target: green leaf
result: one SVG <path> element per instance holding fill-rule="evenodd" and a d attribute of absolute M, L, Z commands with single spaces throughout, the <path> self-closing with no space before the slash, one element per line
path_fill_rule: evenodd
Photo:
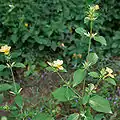
<path fill-rule="evenodd" d="M 86 75 L 86 71 L 83 69 L 79 69 L 75 71 L 73 77 L 73 87 L 74 87 L 81 83 L 85 77 Z"/>
<path fill-rule="evenodd" d="M 87 0 L 87 2 L 89 5 L 94 3 L 92 2 L 95 0 Z"/>
<path fill-rule="evenodd" d="M 111 78 L 108 78 L 104 80 L 111 84 L 116 86 L 116 84 L 115 80 Z"/>
<path fill-rule="evenodd" d="M 84 24 L 88 25 L 89 21 L 89 19 L 86 19 L 86 16 L 84 19 Z"/>
<path fill-rule="evenodd" d="M 16 50 L 16 51 L 11 53 L 11 57 L 14 58 L 16 58 L 20 56 L 22 52 L 18 50 Z"/>
<path fill-rule="evenodd" d="M 15 102 L 21 109 L 23 106 L 23 99 L 21 95 L 19 93 L 15 98 Z"/>
<path fill-rule="evenodd" d="M 1 119 L 2 120 L 7 120 L 7 117 L 6 116 L 2 116 Z"/>
<path fill-rule="evenodd" d="M 89 64 L 93 65 L 98 61 L 98 57 L 96 53 L 91 53 L 87 56 L 86 60 L 87 58 L 87 62 L 89 62 Z"/>
<path fill-rule="evenodd" d="M 45 38 L 41 37 L 36 37 L 35 40 L 36 42 L 42 45 L 50 46 L 51 45 L 51 41 Z"/>
<path fill-rule="evenodd" d="M 11 37 L 12 42 L 15 43 L 19 40 L 18 39 L 17 34 L 13 34 Z"/>
<path fill-rule="evenodd" d="M 59 101 L 66 102 L 64 101 L 68 101 L 74 99 L 74 97 L 76 97 L 75 93 L 70 89 L 71 88 L 65 87 L 63 85 L 63 87 L 56 89 L 53 93 L 52 91 L 52 95 L 55 96 L 53 97 Z"/>
<path fill-rule="evenodd" d="M 101 43 L 101 44 L 106 46 L 107 44 L 105 38 L 102 36 L 95 36 L 94 39 L 96 41 Z"/>
<path fill-rule="evenodd" d="M 87 32 L 86 31 L 84 28 L 80 27 L 76 29 L 75 28 L 75 32 L 81 35 L 85 35 L 83 34 Z"/>
<path fill-rule="evenodd" d="M 45 45 L 39 45 L 39 50 L 42 51 L 45 47 Z"/>
<path fill-rule="evenodd" d="M 67 120 L 78 120 L 79 116 L 79 114 L 77 113 L 73 113 L 75 114 L 71 114 L 68 118 Z"/>
<path fill-rule="evenodd" d="M 52 118 L 48 113 L 40 113 L 36 115 L 34 120 L 54 120 L 53 116 Z"/>
<path fill-rule="evenodd" d="M 0 104 L 1 104 L 4 98 L 3 94 L 0 94 Z"/>
<path fill-rule="evenodd" d="M 96 72 L 90 72 L 88 73 L 91 77 L 98 78 L 99 78 L 99 74 Z"/>
<path fill-rule="evenodd" d="M 28 71 L 25 72 L 25 76 L 29 76 L 30 74 L 34 73 L 36 66 L 34 65 L 29 65 L 29 67 Z"/>
<path fill-rule="evenodd" d="M 2 71 L 8 66 L 3 65 L 0 65 L 0 71 Z"/>
<path fill-rule="evenodd" d="M 30 36 L 30 33 L 26 33 L 22 38 L 22 42 L 24 43 Z"/>
<path fill-rule="evenodd" d="M 93 120 L 93 117 L 91 113 L 91 110 L 88 108 L 86 111 L 85 116 L 87 116 L 83 119 L 86 120 Z"/>
<path fill-rule="evenodd" d="M 45 45 L 47 44 L 47 40 L 43 38 L 38 38 L 36 39 L 35 39 L 37 43 Z"/>
<path fill-rule="evenodd" d="M 102 120 L 104 117 L 105 119 L 104 114 L 97 114 L 94 119 L 95 120 Z"/>
<path fill-rule="evenodd" d="M 46 71 L 47 70 L 50 72 L 55 72 L 57 70 L 55 68 L 48 66 L 50 67 L 46 67 Z"/>
<path fill-rule="evenodd" d="M 88 103 L 90 96 L 87 94 L 85 94 L 82 99 L 82 104 L 84 105 Z"/>
<path fill-rule="evenodd" d="M 53 50 L 54 52 L 56 50 L 57 46 L 56 42 L 52 41 L 51 47 Z"/>
<path fill-rule="evenodd" d="M 93 91 L 95 87 L 94 84 L 90 83 L 89 85 L 88 83 L 88 87 L 90 91 L 89 92 Z"/>
<path fill-rule="evenodd" d="M 26 66 L 22 63 L 16 63 L 15 62 L 14 67 L 21 68 L 25 68 Z"/>
<path fill-rule="evenodd" d="M 111 113 L 112 113 L 109 102 L 107 102 L 109 101 L 104 98 L 100 96 L 96 95 L 92 97 L 91 97 L 89 101 L 90 106 L 95 110 L 98 112 Z"/>
<path fill-rule="evenodd" d="M 21 87 L 20 88 L 20 84 L 16 83 L 15 83 L 17 90 L 18 91 L 19 91 Z M 12 92 L 16 93 L 15 87 L 14 86 L 14 82 L 12 85 L 13 87 L 11 89 Z"/>
<path fill-rule="evenodd" d="M 0 84 L 0 92 L 6 91 L 12 88 L 12 86 L 8 84 Z"/>
<path fill-rule="evenodd" d="M 63 70 L 60 70 L 60 72 L 66 72 L 68 71 L 64 68 Z"/>
<path fill-rule="evenodd" d="M 40 67 L 44 68 L 48 66 L 47 65 L 44 61 L 40 61 L 39 63 Z"/>

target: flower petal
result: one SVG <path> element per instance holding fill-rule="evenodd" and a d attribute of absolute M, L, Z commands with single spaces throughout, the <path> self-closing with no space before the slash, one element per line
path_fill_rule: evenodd
<path fill-rule="evenodd" d="M 113 74 L 109 74 L 108 76 L 112 78 L 115 78 Z"/>
<path fill-rule="evenodd" d="M 49 62 L 48 63 L 47 61 L 48 65 L 53 66 L 53 64 Z"/>
<path fill-rule="evenodd" d="M 58 68 L 59 70 L 63 70 L 64 69 L 63 66 L 59 66 Z"/>
<path fill-rule="evenodd" d="M 109 73 L 113 73 L 113 70 L 111 68 L 107 67 L 106 66 L 106 71 Z"/>

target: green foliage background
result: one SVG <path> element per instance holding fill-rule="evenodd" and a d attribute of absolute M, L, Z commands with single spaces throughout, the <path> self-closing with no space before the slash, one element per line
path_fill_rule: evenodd
<path fill-rule="evenodd" d="M 9 0 L 11 1 L 5 0 L 1 0 L 0 3 L 0 44 L 8 44 L 12 46 L 12 50 L 13 52 L 12 57 L 19 61 L 26 63 L 33 64 L 34 62 L 44 58 L 49 58 L 49 56 L 58 57 L 58 56 L 63 57 L 69 57 L 76 53 L 85 54 L 87 50 L 88 41 L 83 37 L 81 37 L 74 32 L 75 29 L 80 26 L 83 26 L 84 18 L 87 5 L 92 3 L 91 0 L 19 0 Z M 118 55 L 120 50 L 120 27 L 119 29 L 120 21 L 120 4 L 119 0 L 93 0 L 93 3 L 99 4 L 100 8 L 100 16 L 95 25 L 95 31 L 97 31 L 106 38 L 108 46 L 104 47 L 97 47 L 101 45 L 93 40 L 93 43 L 94 49 L 105 54 L 109 52 L 114 55 Z M 0 61 L 4 61 L 4 60 L 1 54 Z M 64 42 L 65 47 L 60 46 Z M 28 25 L 28 27 L 25 26 L 26 22 Z M 86 24 L 86 29 L 88 29 Z"/>

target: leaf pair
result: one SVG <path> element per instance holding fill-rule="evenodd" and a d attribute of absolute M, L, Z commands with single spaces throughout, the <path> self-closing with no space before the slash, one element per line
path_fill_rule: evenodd
<path fill-rule="evenodd" d="M 94 40 L 100 43 L 101 43 L 101 44 L 106 46 L 107 44 L 105 38 L 102 36 L 94 36 Z M 76 29 L 75 28 L 75 32 L 81 35 L 82 36 L 86 34 L 87 34 L 87 32 L 84 28 L 80 27 Z"/>

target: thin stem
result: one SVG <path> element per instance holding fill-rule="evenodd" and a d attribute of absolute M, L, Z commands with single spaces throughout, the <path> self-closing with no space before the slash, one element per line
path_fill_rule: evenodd
<path fill-rule="evenodd" d="M 98 87 L 100 83 L 103 79 L 100 78 L 97 83 L 96 86 L 96 90 L 97 88 Z"/>
<path fill-rule="evenodd" d="M 69 86 L 68 86 L 80 99 L 82 97 L 73 89 Z"/>
<path fill-rule="evenodd" d="M 3 82 L 11 83 L 11 81 L 3 80 L 5 79 L 0 79 L 0 81 L 5 81 Z"/>
<path fill-rule="evenodd" d="M 17 87 L 16 86 L 15 79 L 11 65 L 10 64 L 10 69 L 12 76 L 14 86 L 15 90 L 16 94 L 17 92 Z"/>
<path fill-rule="evenodd" d="M 90 36 L 92 36 L 92 32 L 93 26 L 93 21 L 91 19 L 90 24 Z"/>
<path fill-rule="evenodd" d="M 91 44 L 91 37 L 89 40 L 88 52 L 88 57 L 89 55 Z"/>
<path fill-rule="evenodd" d="M 85 92 L 85 80 L 84 78 L 83 85 L 83 91 L 82 98 L 84 96 Z"/>
<path fill-rule="evenodd" d="M 12 65 L 10 61 L 11 55 L 10 54 L 7 56 L 6 57 L 8 64 L 9 67 L 12 75 L 12 78 L 14 87 L 15 93 L 17 93 L 17 89 L 15 81 L 14 73 L 13 72 Z"/>
<path fill-rule="evenodd" d="M 88 56 L 89 56 L 91 45 L 92 34 L 93 28 L 93 21 L 91 19 L 90 24 L 90 36 L 89 41 L 88 52 Z M 83 96 L 85 92 L 85 81 L 84 79 L 83 86 Z"/>
<path fill-rule="evenodd" d="M 61 75 L 58 71 L 56 71 L 58 75 L 62 80 L 65 84 L 68 84 Z"/>
<path fill-rule="evenodd" d="M 69 86 L 68 85 L 68 84 L 61 75 L 58 71 L 56 71 L 58 75 L 62 80 L 73 92 L 80 98 L 82 97 L 74 90 L 74 89 Z"/>
<path fill-rule="evenodd" d="M 91 19 L 90 24 L 90 36 L 88 49 L 88 55 L 89 55 L 91 44 L 92 35 L 93 23 Z"/>

